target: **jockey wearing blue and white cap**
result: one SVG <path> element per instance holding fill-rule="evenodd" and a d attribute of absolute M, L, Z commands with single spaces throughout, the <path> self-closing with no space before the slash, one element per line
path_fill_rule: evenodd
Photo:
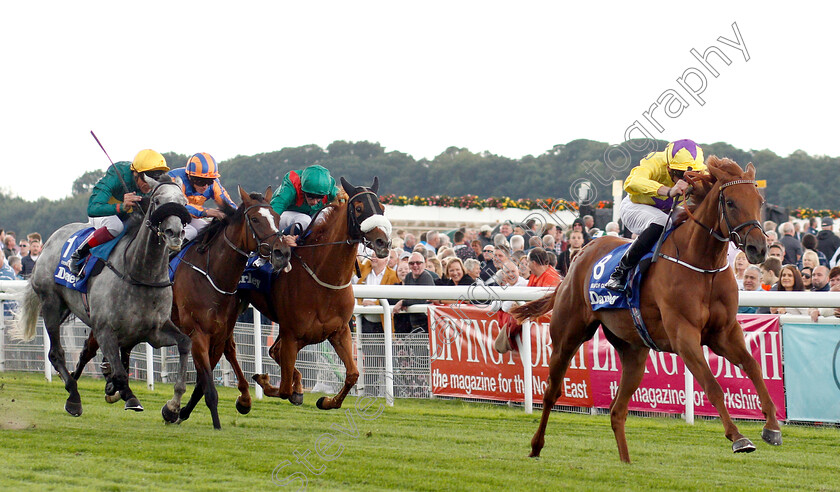
<path fill-rule="evenodd" d="M 675 201 L 679 201 L 689 185 L 683 178 L 683 174 L 688 170 L 702 172 L 706 171 L 702 149 L 692 140 L 684 139 L 669 143 L 664 151 L 652 153 L 641 160 L 639 165 L 632 169 L 624 184 L 624 189 L 628 194 L 622 201 L 620 207 L 620 217 L 623 224 L 632 232 L 638 235 L 633 244 L 628 248 L 615 272 L 611 276 L 605 287 L 617 291 L 624 291 L 628 274 L 638 263 L 643 255 L 649 252 L 660 236 L 668 220 L 668 214 Z"/>

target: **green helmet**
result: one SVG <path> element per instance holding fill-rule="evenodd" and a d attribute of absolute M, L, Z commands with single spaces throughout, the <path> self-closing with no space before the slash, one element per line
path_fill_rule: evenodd
<path fill-rule="evenodd" d="M 303 192 L 316 195 L 329 195 L 332 191 L 334 182 L 328 170 L 322 166 L 318 165 L 311 165 L 302 171 L 301 176 L 301 187 Z"/>

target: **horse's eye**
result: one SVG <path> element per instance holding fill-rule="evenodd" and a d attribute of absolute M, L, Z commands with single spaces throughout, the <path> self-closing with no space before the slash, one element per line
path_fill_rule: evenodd
<path fill-rule="evenodd" d="M 359 206 L 356 206 L 356 212 L 358 213 L 362 213 L 363 211 L 363 207 Z"/>
<path fill-rule="evenodd" d="M 727 206 L 731 208 L 735 206 L 734 202 L 731 200 L 727 200 L 726 203 Z"/>

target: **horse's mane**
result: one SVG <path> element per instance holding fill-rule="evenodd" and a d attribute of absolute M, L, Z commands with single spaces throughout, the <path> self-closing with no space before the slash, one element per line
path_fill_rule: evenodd
<path fill-rule="evenodd" d="M 682 208 L 678 211 L 673 221 L 674 226 L 680 225 L 689 218 L 686 208 L 693 214 L 719 180 L 717 176 L 723 176 L 723 180 L 726 181 L 737 179 L 743 175 L 744 171 L 736 162 L 728 158 L 719 158 L 716 156 L 711 156 L 707 159 L 706 164 L 710 171 L 708 174 L 701 172 L 689 171 L 685 173 L 685 176 L 694 189 Z"/>
<path fill-rule="evenodd" d="M 235 209 L 225 202 L 218 208 L 226 215 L 221 219 L 215 219 L 197 235 L 194 241 L 198 246 L 198 252 L 204 253 L 215 240 L 221 231 L 223 231 L 227 226 L 240 220 L 246 211 L 241 206 Z M 252 193 L 248 195 L 252 200 L 264 201 L 263 195 L 259 193 Z"/>

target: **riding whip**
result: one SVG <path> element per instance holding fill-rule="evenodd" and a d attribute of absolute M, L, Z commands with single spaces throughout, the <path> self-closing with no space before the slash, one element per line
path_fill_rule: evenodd
<path fill-rule="evenodd" d="M 91 134 L 105 154 L 109 161 L 112 167 L 114 167 L 115 173 L 117 176 L 124 189 L 126 194 L 128 194 L 129 190 L 127 185 L 123 178 L 116 167 L 113 161 L 93 131 L 90 131 Z"/>

